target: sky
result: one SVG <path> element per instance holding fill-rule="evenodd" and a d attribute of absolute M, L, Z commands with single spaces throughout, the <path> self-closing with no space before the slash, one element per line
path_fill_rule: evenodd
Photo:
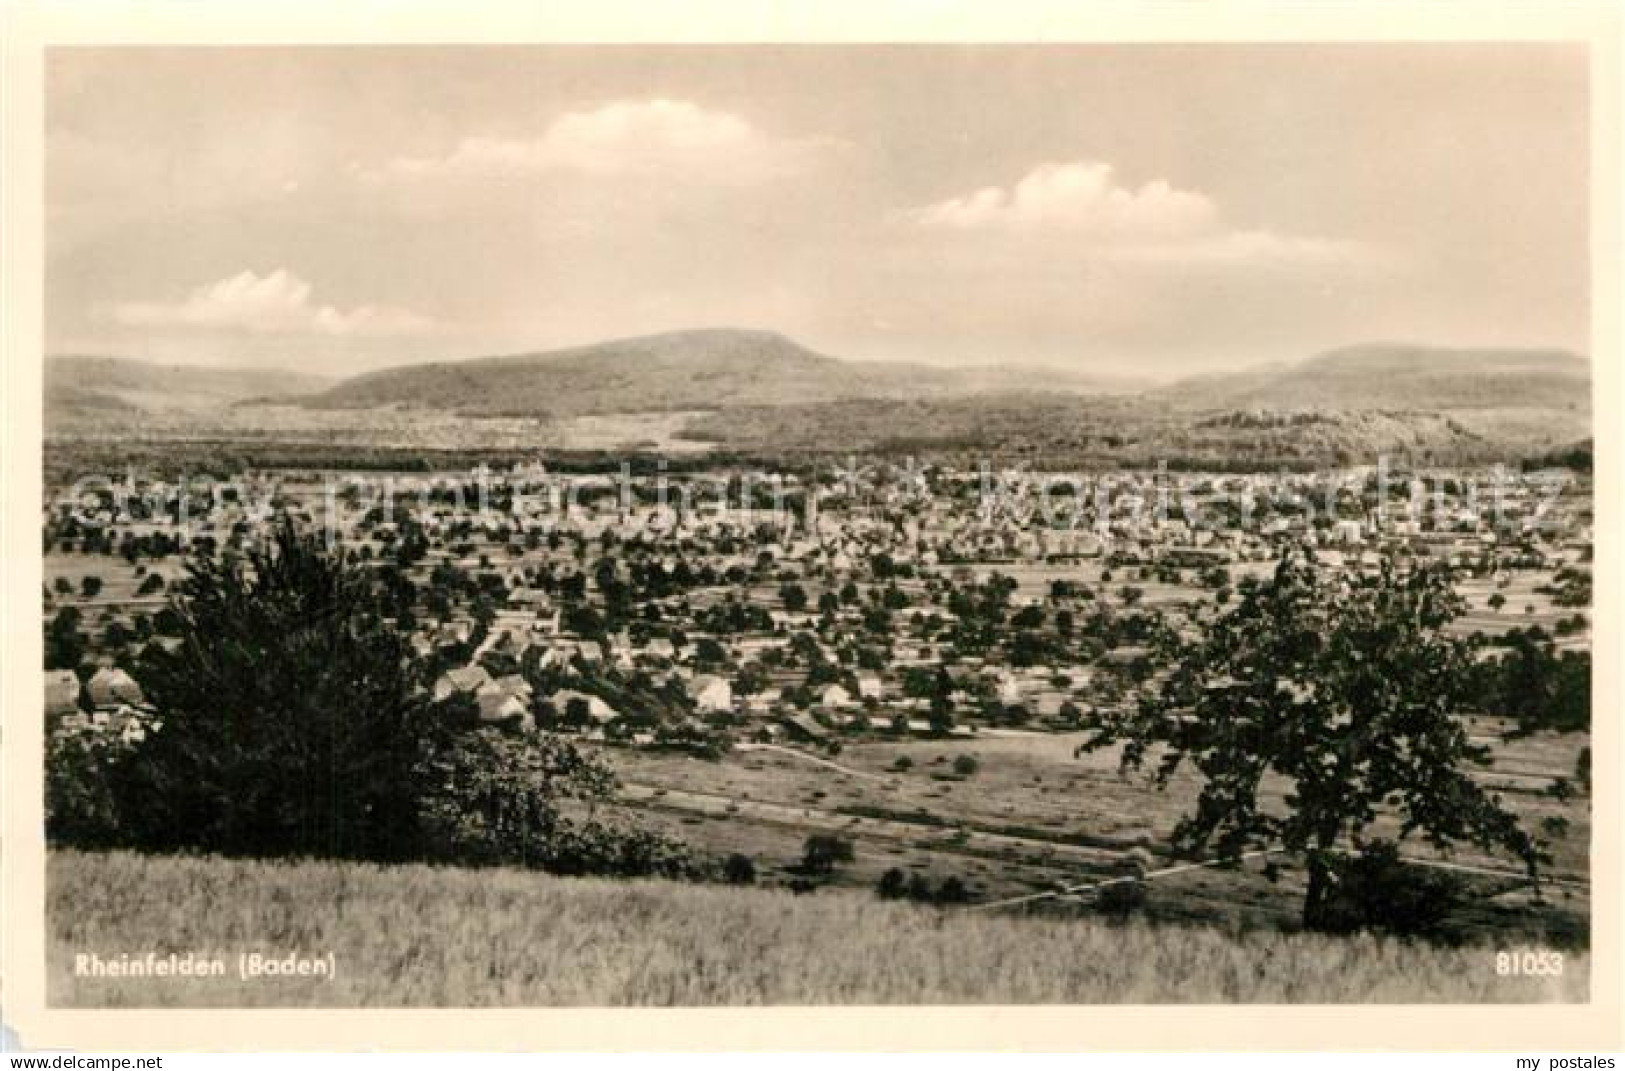
<path fill-rule="evenodd" d="M 1301 357 L 1363 340 L 1588 349 L 1587 54 L 1578 45 L 1198 45 L 1036 46 L 586 46 L 54 49 L 47 62 L 46 327 L 48 350 L 345 374 L 414 361 L 531 351 L 667 330 L 729 326 L 776 330 L 830 355 L 951 365 L 1032 365 L 1108 375 L 1167 377 Z"/>

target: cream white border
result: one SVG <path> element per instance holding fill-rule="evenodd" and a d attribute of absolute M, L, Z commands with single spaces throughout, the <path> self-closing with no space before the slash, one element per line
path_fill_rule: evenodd
<path fill-rule="evenodd" d="M 50 7 L 31 1 L 7 3 L 0 39 L 4 97 L 0 402 L 4 407 L 0 580 L 0 760 L 4 789 L 0 842 L 4 930 L 0 964 L 4 1018 L 28 1046 L 167 1051 L 182 1049 L 664 1049 L 1339 1050 L 1616 1051 L 1621 1048 L 1620 579 L 1620 220 L 1620 12 L 1617 4 L 1260 2 L 1169 3 L 901 0 L 610 2 L 540 5 L 485 3 L 76 3 Z M 40 459 L 42 49 L 59 45 L 606 42 L 1049 42 L 1055 41 L 1249 41 L 1559 40 L 1590 42 L 1593 74 L 1592 294 L 1597 456 L 1595 807 L 1593 834 L 1594 973 L 1591 1004 L 1565 1007 L 952 1007 L 666 1011 L 549 1010 L 97 1011 L 50 1009 L 43 1005 L 43 897 L 38 516 Z"/>

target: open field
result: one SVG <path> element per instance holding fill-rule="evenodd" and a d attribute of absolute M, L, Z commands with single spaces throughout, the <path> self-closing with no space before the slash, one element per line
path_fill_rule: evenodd
<path fill-rule="evenodd" d="M 640 821 L 679 836 L 707 854 L 743 853 L 753 858 L 763 881 L 792 882 L 807 834 L 835 832 L 854 843 L 855 859 L 832 878 L 834 884 L 871 890 L 885 870 L 895 867 L 937 880 L 958 876 L 978 901 L 1018 896 L 1114 875 L 1123 852 L 1140 844 L 1162 859 L 1172 828 L 1193 804 L 1197 782 L 1182 775 L 1164 792 L 1139 777 L 1119 775 L 1117 749 L 1076 757 L 1082 734 L 985 730 L 973 736 L 941 740 L 850 738 L 832 767 L 817 757 L 784 749 L 739 749 L 717 761 L 614 747 L 606 753 L 627 784 L 621 803 Z M 1527 932 L 1583 943 L 1588 912 L 1589 802 L 1584 796 L 1561 802 L 1544 793 L 1558 777 L 1571 777 L 1586 734 L 1545 734 L 1510 742 L 1498 739 L 1502 726 L 1485 719 L 1475 724 L 1475 736 L 1495 749 L 1494 763 L 1481 774 L 1535 830 L 1551 817 L 1568 824 L 1562 836 L 1553 838 L 1548 903 L 1534 905 L 1515 880 L 1473 876 L 1474 905 L 1458 921 L 1466 932 Z M 1188 872 L 1150 883 L 1146 913 L 1162 921 L 1292 926 L 1301 904 L 1303 872 L 1283 857 L 1276 882 L 1265 880 L 1258 865 Z M 1463 848 L 1450 858 L 1452 863 L 1506 870 L 1512 865 Z M 976 759 L 977 771 L 968 777 L 952 773 L 952 761 L 964 754 Z M 1265 799 L 1277 801 L 1282 786 L 1266 786 Z M 1406 854 L 1429 859 L 1426 849 L 1414 844 Z"/>
<path fill-rule="evenodd" d="M 474 1006 L 958 1003 L 1285 1002 L 1545 1002 L 1585 1000 L 1590 957 L 1571 952 L 1560 978 L 1498 977 L 1487 949 L 1443 950 L 1372 938 L 1341 939 L 1253 930 L 1011 917 L 883 903 L 870 895 L 833 891 L 797 898 L 785 891 L 557 878 L 521 872 L 60 853 L 49 860 L 49 1000 L 56 1006 Z M 228 964 L 221 979 L 75 979 L 72 956 L 83 951 L 106 957 L 147 950 L 218 955 Z M 334 953 L 334 978 L 237 979 L 237 954 L 257 951 L 273 955 Z"/>

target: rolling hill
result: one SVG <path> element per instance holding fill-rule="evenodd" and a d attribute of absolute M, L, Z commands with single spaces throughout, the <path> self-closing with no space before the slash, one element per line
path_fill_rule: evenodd
<path fill-rule="evenodd" d="M 390 406 L 449 409 L 470 415 L 572 417 L 606 413 L 666 411 L 815 403 L 846 399 L 947 397 L 1008 388 L 1032 378 L 1032 369 L 985 368 L 951 369 L 904 363 L 844 360 L 820 354 L 773 332 L 730 329 L 702 329 L 631 338 L 545 353 L 471 359 L 398 367 L 362 375 L 299 401 L 306 407 L 339 409 Z M 1062 374 L 1052 377 L 1053 389 L 1068 393 L 1108 392 L 1124 385 Z"/>
<path fill-rule="evenodd" d="M 1589 362 L 1571 354 L 1550 351 L 1441 349 L 1410 345 L 1370 344 L 1335 350 L 1305 360 L 1189 379 L 1129 397 L 1079 397 L 1060 392 L 985 392 L 972 397 L 837 399 L 793 406 L 741 407 L 697 419 L 688 433 L 737 450 L 818 452 L 820 443 L 837 442 L 855 450 L 958 451 L 966 455 L 1022 456 L 1047 465 L 1176 462 L 1213 467 L 1346 463 L 1387 453 L 1443 464 L 1505 460 L 1569 445 L 1591 434 Z"/>
<path fill-rule="evenodd" d="M 1451 349 L 1402 344 L 1371 343 L 1329 351 L 1297 363 L 1265 366 L 1235 372 L 1190 378 L 1150 393 L 1150 397 L 1182 408 L 1295 410 L 1316 409 L 1349 410 L 1559 409 L 1572 407 L 1590 412 L 1590 362 L 1563 350 Z"/>
<path fill-rule="evenodd" d="M 125 419 L 142 414 L 204 413 L 255 397 L 305 394 L 327 388 L 333 380 L 274 369 L 165 364 L 108 356 L 49 356 L 44 363 L 44 398 L 47 426 L 76 418 L 93 418 L 100 415 Z"/>
<path fill-rule="evenodd" d="M 1085 373 L 1017 366 L 956 368 L 832 358 L 765 330 L 705 329 L 609 341 L 560 351 L 399 366 L 333 382 L 271 370 L 173 366 L 110 358 L 51 357 L 46 370 L 47 429 L 74 437 L 225 435 L 373 445 L 477 447 L 512 441 L 564 448 L 730 449 L 767 455 L 851 450 L 1015 455 L 1058 465 L 1172 461 L 1213 466 L 1342 463 L 1388 451 L 1442 463 L 1522 458 L 1569 446 L 1591 435 L 1590 362 L 1552 350 L 1454 349 L 1383 343 L 1346 347 L 1303 360 L 1187 379 L 1155 389 Z"/>

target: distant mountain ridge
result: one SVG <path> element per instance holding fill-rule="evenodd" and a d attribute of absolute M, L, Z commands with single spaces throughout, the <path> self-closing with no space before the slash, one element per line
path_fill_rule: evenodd
<path fill-rule="evenodd" d="M 1271 365 L 1187 379 L 1149 393 L 1152 398 L 1186 408 L 1295 410 L 1312 409 L 1363 410 L 1419 410 L 1573 408 L 1590 411 L 1590 361 L 1572 353 L 1557 350 L 1442 348 L 1399 343 L 1368 343 L 1325 352 L 1296 363 Z"/>
<path fill-rule="evenodd" d="M 1299 361 L 1191 378 L 1166 386 L 1129 392 L 1123 382 L 1030 367 L 953 368 L 832 358 L 769 331 L 705 329 L 615 340 L 551 352 L 406 365 L 334 381 L 270 370 L 166 365 L 103 357 L 52 357 L 46 362 L 46 427 L 56 432 L 101 436 L 214 433 L 361 441 L 478 443 L 495 434 L 532 436 L 537 442 L 566 443 L 621 436 L 629 446 L 674 435 L 680 440 L 757 449 L 844 450 L 904 442 L 1014 449 L 1048 444 L 1055 456 L 1138 457 L 1175 449 L 1199 459 L 1363 456 L 1382 449 L 1432 450 L 1436 457 L 1484 457 L 1560 447 L 1591 435 L 1590 362 L 1557 350 L 1455 349 L 1377 342 L 1334 350 Z"/>
<path fill-rule="evenodd" d="M 335 381 L 329 378 L 265 368 L 245 368 L 159 363 L 120 357 L 64 355 L 48 357 L 44 364 L 44 399 L 47 418 L 95 415 L 99 412 L 125 415 L 146 412 L 199 412 L 256 397 L 283 395 L 301 395 L 326 389 Z"/>
<path fill-rule="evenodd" d="M 844 360 L 820 354 L 774 332 L 723 328 L 692 330 L 621 339 L 548 352 L 407 365 L 360 375 L 298 402 L 311 408 L 363 408 L 399 406 L 451 409 L 471 415 L 569 417 L 604 413 L 725 408 L 740 406 L 803 404 L 845 399 L 931 397 L 967 394 L 1030 385 L 1034 370 L 989 368 L 954 369 L 895 362 Z M 1057 389 L 1079 392 L 1122 390 L 1124 385 L 1056 372 Z"/>

